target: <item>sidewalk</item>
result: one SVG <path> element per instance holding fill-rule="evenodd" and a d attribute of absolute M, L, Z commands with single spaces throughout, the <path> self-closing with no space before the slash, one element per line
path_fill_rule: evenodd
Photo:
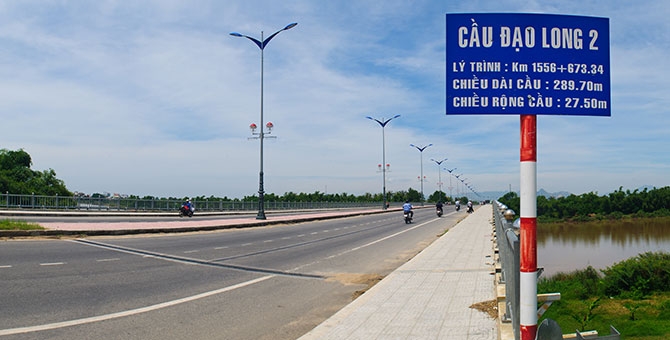
<path fill-rule="evenodd" d="M 436 339 L 475 339 L 496 340 L 498 336 L 496 321 L 483 312 L 469 307 L 476 303 L 495 300 L 492 234 L 492 205 L 484 205 L 454 227 L 411 260 L 393 272 L 361 296 L 298 340 L 317 340 L 331 339 L 336 340 Z"/>

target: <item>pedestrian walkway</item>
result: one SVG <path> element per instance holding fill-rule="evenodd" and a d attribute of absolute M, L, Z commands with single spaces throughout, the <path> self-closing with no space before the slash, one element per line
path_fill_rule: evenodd
<path fill-rule="evenodd" d="M 494 340 L 498 338 L 496 320 L 479 310 L 470 307 L 474 304 L 495 300 L 492 234 L 492 205 L 484 205 L 459 223 L 411 260 L 393 272 L 372 288 L 330 318 L 298 340 L 333 340 L 440 339 L 453 339 L 464 340 L 473 339 Z"/>

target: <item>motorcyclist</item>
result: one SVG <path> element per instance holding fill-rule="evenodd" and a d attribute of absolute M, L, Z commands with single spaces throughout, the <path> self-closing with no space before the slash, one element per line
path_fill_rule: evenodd
<path fill-rule="evenodd" d="M 183 210 L 181 211 L 185 213 L 188 211 L 192 212 L 194 209 L 193 204 L 192 204 L 190 199 L 188 197 L 184 203 L 183 202 L 181 209 Z"/>
<path fill-rule="evenodd" d="M 410 218 L 413 218 L 413 210 L 412 212 L 413 207 L 411 204 L 409 200 L 407 200 L 403 205 L 403 212 L 409 214 Z"/>
<path fill-rule="evenodd" d="M 443 203 L 440 201 L 438 201 L 436 205 L 436 210 L 437 210 L 442 213 L 443 211 Z"/>
<path fill-rule="evenodd" d="M 473 207 L 472 201 L 468 201 L 467 205 L 468 209 L 467 212 L 470 213 L 474 212 Z"/>
<path fill-rule="evenodd" d="M 460 201 L 458 200 L 457 199 L 455 203 L 456 211 L 459 211 L 460 209 Z"/>

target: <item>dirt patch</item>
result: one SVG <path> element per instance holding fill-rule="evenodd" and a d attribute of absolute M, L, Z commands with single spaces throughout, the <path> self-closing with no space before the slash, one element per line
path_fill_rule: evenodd
<path fill-rule="evenodd" d="M 496 300 L 488 300 L 490 301 L 486 301 L 475 303 L 469 307 L 478 310 L 487 314 L 490 318 L 495 319 L 498 317 L 498 311 L 497 304 Z"/>
<path fill-rule="evenodd" d="M 327 281 L 335 281 L 345 285 L 365 285 L 367 286 L 363 289 L 355 291 L 352 295 L 352 300 L 355 299 L 363 294 L 373 286 L 384 278 L 384 276 L 377 274 L 344 273 L 340 273 L 332 276 L 327 279 Z"/>

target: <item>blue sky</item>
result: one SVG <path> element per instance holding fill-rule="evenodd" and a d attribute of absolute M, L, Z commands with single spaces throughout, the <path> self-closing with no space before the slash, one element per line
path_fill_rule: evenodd
<path fill-rule="evenodd" d="M 386 126 L 387 190 L 419 189 L 421 154 L 409 144 L 432 145 L 423 152 L 424 193 L 437 191 L 438 166 L 429 160 L 448 158 L 441 168 L 456 168 L 478 192 L 519 188 L 519 120 L 517 116 L 445 116 L 445 13 L 496 12 L 553 13 L 610 18 L 612 117 L 538 116 L 538 188 L 555 191 L 608 193 L 619 188 L 634 189 L 644 185 L 660 187 L 670 185 L 670 57 L 670 4 L 666 1 L 515 1 L 225 1 L 1 1 L 0 5 L 0 148 L 25 150 L 33 157 L 33 170 L 53 169 L 72 191 L 168 196 L 218 196 L 241 197 L 258 192 L 259 141 L 250 139 L 249 125 L 260 121 L 260 50 L 248 40 L 229 36 L 234 31 L 256 37 L 270 34 L 294 21 L 298 26 L 275 37 L 264 51 L 264 119 L 274 123 L 273 138 L 265 141 L 265 190 L 270 193 L 305 192 L 351 193 L 381 192 L 381 128 L 364 116 L 381 119 L 401 115 Z M 449 175 L 441 170 L 443 190 L 448 192 Z"/>

